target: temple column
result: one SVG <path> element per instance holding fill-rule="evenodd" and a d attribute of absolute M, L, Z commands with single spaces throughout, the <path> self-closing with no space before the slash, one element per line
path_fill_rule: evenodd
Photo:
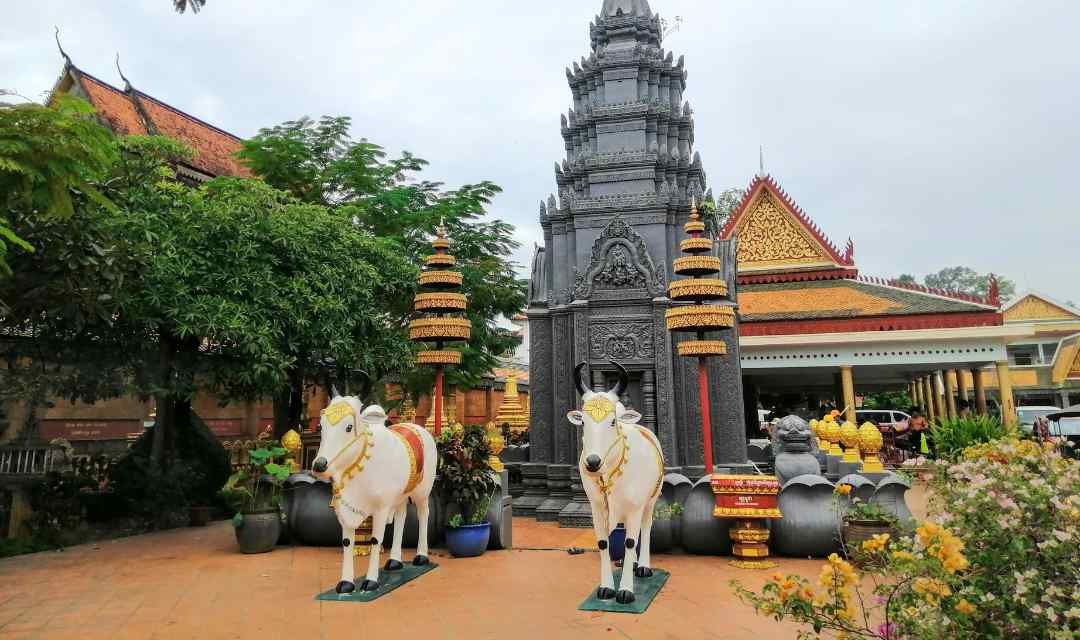
<path fill-rule="evenodd" d="M 982 369 L 974 366 L 971 370 L 975 399 L 975 408 L 978 415 L 984 416 L 988 415 L 988 411 Z"/>
<path fill-rule="evenodd" d="M 1001 414 L 1003 423 L 1008 426 L 1015 425 L 1016 421 L 1015 405 L 1010 371 L 1008 361 L 1004 360 L 996 362 L 996 366 L 1001 403 Z"/>
<path fill-rule="evenodd" d="M 856 420 L 855 397 L 853 379 L 853 368 L 850 366 L 841 366 L 840 371 L 843 394 L 844 410 L 847 420 L 854 423 Z"/>
<path fill-rule="evenodd" d="M 932 387 L 933 385 L 933 380 L 932 375 L 927 375 L 922 378 L 923 386 L 923 393 L 925 404 L 925 410 L 929 421 L 932 422 L 936 419 L 936 410 L 935 403 L 933 400 L 934 395 Z"/>
<path fill-rule="evenodd" d="M 959 398 L 961 400 L 965 403 L 970 403 L 970 389 L 965 376 L 966 372 L 962 369 L 958 369 L 956 372 L 956 379 L 958 388 Z"/>
<path fill-rule="evenodd" d="M 934 373 L 931 378 L 932 396 L 935 407 L 935 413 L 939 421 L 946 419 L 949 416 L 945 405 L 944 394 L 943 372 L 939 370 Z"/>
<path fill-rule="evenodd" d="M 1061 407 L 1064 408 L 1068 408 L 1070 405 L 1070 394 L 1068 389 L 1059 391 Z"/>
<path fill-rule="evenodd" d="M 951 419 L 957 418 L 957 405 L 955 397 L 955 377 L 958 376 L 958 371 L 949 370 L 944 372 L 946 409 L 947 415 Z"/>
<path fill-rule="evenodd" d="M 912 405 L 925 411 L 925 404 L 923 399 L 922 386 L 922 380 L 921 377 L 916 379 L 912 384 L 913 396 L 913 401 Z"/>
<path fill-rule="evenodd" d="M 643 422 L 650 431 L 657 434 L 656 393 L 656 378 L 654 370 L 648 369 L 643 372 L 642 379 Z"/>

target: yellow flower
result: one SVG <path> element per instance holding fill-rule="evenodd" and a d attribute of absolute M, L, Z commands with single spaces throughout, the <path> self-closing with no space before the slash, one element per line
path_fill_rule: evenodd
<path fill-rule="evenodd" d="M 879 534 L 875 535 L 870 539 L 863 542 L 862 547 L 863 551 L 870 553 L 875 553 L 884 551 L 891 536 L 887 534 Z"/>
<path fill-rule="evenodd" d="M 914 560 L 915 556 L 911 553 L 906 551 L 899 550 L 893 552 L 892 555 L 893 559 L 898 560 Z"/>
<path fill-rule="evenodd" d="M 835 493 L 842 495 L 849 495 L 853 489 L 852 485 L 848 484 L 841 484 L 836 486 Z"/>
<path fill-rule="evenodd" d="M 955 606 L 955 609 L 960 613 L 966 615 L 970 615 L 976 611 L 976 607 L 969 602 L 965 599 L 961 599 Z"/>
<path fill-rule="evenodd" d="M 937 605 L 941 598 L 946 597 L 952 594 L 951 588 L 942 581 L 932 578 L 920 577 L 915 580 L 912 587 L 913 591 L 921 595 L 930 604 Z"/>

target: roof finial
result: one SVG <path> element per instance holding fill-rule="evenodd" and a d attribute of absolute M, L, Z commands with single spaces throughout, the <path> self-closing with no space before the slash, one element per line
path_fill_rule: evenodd
<path fill-rule="evenodd" d="M 126 90 L 131 91 L 133 88 L 131 84 L 122 71 L 119 60 L 120 60 L 118 51 L 115 58 L 115 65 L 120 76 L 123 81 L 124 81 Z"/>
<path fill-rule="evenodd" d="M 764 167 L 763 149 L 763 145 L 759 145 L 759 170 L 757 176 L 763 179 L 766 175 Z"/>
<path fill-rule="evenodd" d="M 59 27 L 54 25 L 54 36 L 56 43 L 61 55 L 65 60 L 67 65 L 74 66 L 70 58 L 67 53 L 63 49 L 59 39 Z"/>

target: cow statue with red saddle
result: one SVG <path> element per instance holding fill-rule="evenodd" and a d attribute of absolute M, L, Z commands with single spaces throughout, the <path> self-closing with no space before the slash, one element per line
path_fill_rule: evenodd
<path fill-rule="evenodd" d="M 408 501 L 412 500 L 416 508 L 419 524 L 417 553 L 412 562 L 416 567 L 428 564 L 428 531 L 429 499 L 436 473 L 438 455 L 434 439 L 428 431 L 414 423 L 386 426 L 387 416 L 382 407 L 374 404 L 364 408 L 360 399 L 336 394 L 321 416 L 321 440 L 313 470 L 318 478 L 331 480 L 333 495 L 332 505 L 342 529 L 343 562 L 340 582 L 336 586 L 337 594 L 352 593 L 358 586 L 361 591 L 376 591 L 379 587 L 379 562 L 382 540 L 388 523 L 394 523 L 393 542 L 385 571 L 402 571 L 402 544 Z M 365 579 L 357 586 L 354 582 L 353 552 L 351 548 L 355 531 L 370 516 L 372 520 L 372 550 Z"/>

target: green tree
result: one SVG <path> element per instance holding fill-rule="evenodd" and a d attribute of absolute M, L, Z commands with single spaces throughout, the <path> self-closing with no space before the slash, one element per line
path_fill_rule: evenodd
<path fill-rule="evenodd" d="M 980 274 L 967 267 L 958 266 L 945 268 L 936 273 L 928 275 L 924 278 L 924 284 L 928 287 L 948 290 L 977 296 L 986 297 L 990 292 L 991 274 Z M 1007 300 L 1015 294 L 1015 285 L 1013 281 L 997 275 L 999 293 L 1002 300 Z"/>
<path fill-rule="evenodd" d="M 709 231 L 714 235 L 718 235 L 720 230 L 725 226 L 737 209 L 746 194 L 746 190 L 742 188 L 728 188 L 715 197 L 707 196 L 701 207 L 706 223 L 710 227 Z"/>
<path fill-rule="evenodd" d="M 74 213 L 74 200 L 81 196 L 92 199 L 104 207 L 109 205 L 92 183 L 98 180 L 115 157 L 115 148 L 110 132 L 88 116 L 94 112 L 88 103 L 73 97 L 61 96 L 51 105 L 45 106 L 34 103 L 0 105 L 0 275 L 12 275 L 7 261 L 10 245 L 25 251 L 33 251 L 33 246 L 17 235 L 11 225 L 14 217 L 31 215 L 40 220 L 71 217 Z M 0 299 L 1 310 L 5 299 Z"/>
<path fill-rule="evenodd" d="M 488 181 L 445 191 L 443 183 L 415 179 L 428 163 L 407 152 L 389 160 L 383 148 L 364 139 L 354 141 L 350 137 L 351 120 L 346 117 L 324 117 L 316 121 L 304 118 L 260 131 L 238 154 L 258 177 L 302 201 L 324 205 L 375 236 L 394 240 L 401 255 L 419 267 L 431 251 L 430 240 L 438 224 L 446 224 L 464 281 L 463 288 L 470 295 L 468 313 L 473 325 L 473 338 L 464 348 L 463 364 L 449 373 L 448 382 L 472 386 L 498 363 L 497 357 L 516 344 L 517 339 L 496 325 L 500 316 L 512 316 L 524 306 L 527 283 L 518 277 L 510 256 L 518 244 L 513 238 L 513 227 L 503 221 L 484 219 L 486 208 L 501 189 Z M 410 359 L 383 362 L 373 368 L 373 378 L 393 373 L 402 377 L 412 392 L 430 389 L 431 377 L 427 369 L 413 369 Z M 386 311 L 403 329 L 412 312 L 410 297 L 386 298 Z"/>

